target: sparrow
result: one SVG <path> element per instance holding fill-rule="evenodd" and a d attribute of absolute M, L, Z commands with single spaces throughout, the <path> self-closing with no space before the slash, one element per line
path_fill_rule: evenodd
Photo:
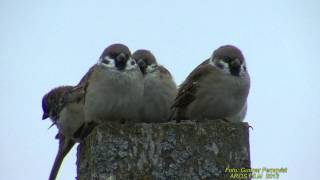
<path fill-rule="evenodd" d="M 155 57 L 151 52 L 147 50 L 142 49 L 134 52 L 133 57 L 139 65 L 140 69 L 143 74 L 144 90 L 142 106 L 141 113 L 141 121 L 149 123 L 154 122 L 164 122 L 168 121 L 171 111 L 171 106 L 177 93 L 177 87 L 169 71 L 164 67 L 158 64 Z"/>
<path fill-rule="evenodd" d="M 226 45 L 220 47 L 213 52 L 210 58 L 206 60 L 193 70 L 179 88 L 178 94 L 172 106 L 175 118 L 179 122 L 186 119 L 203 120 L 207 119 L 212 120 L 220 119 L 235 122 L 241 122 L 245 117 L 247 109 L 247 99 L 250 88 L 250 79 L 246 64 L 245 59 L 241 51 L 237 47 L 230 45 Z"/>
<path fill-rule="evenodd" d="M 83 104 L 81 98 L 81 93 L 72 86 L 60 86 L 52 90 L 45 95 L 42 100 L 42 105 L 43 113 L 42 120 L 50 118 L 54 125 L 56 125 L 59 131 L 55 138 L 59 140 L 59 145 L 58 152 L 55 159 L 49 178 L 49 180 L 55 180 L 59 170 L 64 158 L 67 154 L 72 148 L 76 142 L 78 142 L 81 137 L 77 137 L 78 131 L 80 130 L 84 123 Z"/>
<path fill-rule="evenodd" d="M 131 53 L 128 47 L 122 44 L 112 44 L 103 51 L 98 61 L 86 74 L 81 80 L 77 87 L 84 89 L 84 105 L 85 123 L 92 122 L 92 121 L 97 123 L 112 122 L 137 122 L 139 119 L 139 110 L 141 105 L 143 94 L 144 85 L 143 84 L 143 76 L 138 65 L 132 57 Z"/>

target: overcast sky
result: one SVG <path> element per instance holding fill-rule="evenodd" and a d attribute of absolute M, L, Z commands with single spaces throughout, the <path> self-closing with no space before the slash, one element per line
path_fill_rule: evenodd
<path fill-rule="evenodd" d="M 105 47 L 113 43 L 124 43 L 133 51 L 141 48 L 150 49 L 155 55 L 160 63 L 166 66 L 172 73 L 179 85 L 194 67 L 210 56 L 213 50 L 222 45 L 233 44 L 242 50 L 246 58 L 252 85 L 249 97 L 249 107 L 246 120 L 254 128 L 250 132 L 252 168 L 275 168 L 288 167 L 288 173 L 280 175 L 280 179 L 318 179 L 320 168 L 320 135 L 319 131 L 320 117 L 320 55 L 320 1 L 313 0 L 233 1 L 229 0 L 219 1 L 210 0 L 194 1 L 179 0 L 167 1 L 126 1 L 122 0 L 94 1 L 58 0 L 54 1 L 32 0 L 26 1 L 0 0 L 0 87 L 1 109 L 0 118 L 1 122 L 0 131 L 0 180 L 47 179 L 59 144 L 54 138 L 56 131 L 55 127 L 48 130 L 50 121 L 41 121 L 42 112 L 41 105 L 42 96 L 52 88 L 62 85 L 75 85 L 96 61 Z M 76 176 L 75 147 L 64 161 L 58 177 L 61 180 L 71 180 Z"/>

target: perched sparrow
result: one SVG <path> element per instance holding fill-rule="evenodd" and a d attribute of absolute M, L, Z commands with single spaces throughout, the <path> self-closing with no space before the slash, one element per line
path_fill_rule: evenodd
<path fill-rule="evenodd" d="M 83 105 L 81 101 L 81 94 L 71 86 L 62 86 L 52 90 L 43 97 L 42 102 L 43 114 L 42 119 L 50 118 L 57 127 L 59 131 L 56 137 L 59 141 L 59 147 L 50 175 L 49 180 L 54 180 L 56 177 L 60 167 L 64 158 L 71 149 L 76 142 L 77 139 L 81 138 L 76 135 L 81 128 L 84 122 Z"/>
<path fill-rule="evenodd" d="M 143 77 L 138 65 L 132 57 L 130 51 L 127 46 L 120 44 L 113 44 L 105 49 L 99 59 L 96 65 L 94 65 L 82 79 L 77 87 L 83 88 L 85 92 L 84 99 L 84 105 L 85 121 L 89 122 L 93 121 L 99 123 L 104 121 L 123 122 L 127 121 L 134 122 L 139 121 L 139 110 L 141 105 L 143 94 Z"/>
<path fill-rule="evenodd" d="M 154 56 L 150 51 L 146 50 L 137 50 L 133 55 L 133 57 L 137 62 L 144 76 L 144 90 L 143 103 L 141 115 L 142 115 L 141 120 L 143 122 L 163 122 L 168 121 L 169 116 L 171 112 L 170 108 L 176 96 L 177 92 L 177 88 L 175 83 L 169 71 L 165 67 L 158 65 Z"/>
<path fill-rule="evenodd" d="M 236 46 L 227 45 L 219 48 L 213 52 L 212 56 L 201 64 L 188 75 L 187 79 L 182 84 L 179 90 L 178 94 L 172 107 L 175 112 L 176 119 L 179 121 L 185 119 L 190 119 L 201 120 L 208 119 L 212 120 L 219 119 L 238 122 L 243 120 L 245 116 L 247 108 L 247 98 L 250 87 L 250 80 L 244 57 L 241 52 Z"/>

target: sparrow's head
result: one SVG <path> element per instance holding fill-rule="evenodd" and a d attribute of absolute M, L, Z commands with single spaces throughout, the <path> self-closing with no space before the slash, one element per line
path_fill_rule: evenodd
<path fill-rule="evenodd" d="M 240 76 L 247 71 L 244 57 L 241 51 L 237 47 L 230 45 L 224 45 L 226 46 L 222 46 L 215 50 L 210 58 L 209 63 L 225 72 L 235 76 Z"/>
<path fill-rule="evenodd" d="M 59 113 L 62 108 L 62 103 L 65 93 L 73 89 L 73 87 L 71 86 L 61 86 L 59 87 L 54 89 L 47 93 L 42 99 L 42 107 L 43 111 L 42 120 L 46 119 L 49 117 L 55 120 Z"/>
<path fill-rule="evenodd" d="M 98 61 L 98 65 L 104 67 L 117 70 L 120 71 L 133 69 L 138 66 L 131 56 L 131 53 L 128 47 L 122 44 L 112 44 L 104 50 Z"/>
<path fill-rule="evenodd" d="M 147 50 L 141 49 L 134 52 L 133 57 L 138 64 L 142 73 L 144 74 L 151 73 L 158 69 L 158 65 L 156 61 L 156 59 L 153 54 L 149 51 Z"/>
<path fill-rule="evenodd" d="M 51 103 L 51 99 L 47 96 L 49 95 L 47 93 L 42 99 L 42 107 L 43 111 L 42 120 L 47 119 L 50 115 L 50 108 L 49 108 Z"/>

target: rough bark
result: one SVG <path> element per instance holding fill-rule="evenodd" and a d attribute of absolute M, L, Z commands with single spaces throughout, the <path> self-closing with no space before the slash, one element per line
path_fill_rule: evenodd
<path fill-rule="evenodd" d="M 195 122 L 188 121 L 183 123 L 139 124 L 115 124 L 101 125 L 94 130 L 78 148 L 77 161 L 77 172 L 79 180 L 96 180 L 119 179 L 157 179 L 161 180 L 170 179 L 229 179 L 230 173 L 225 172 L 225 168 L 250 168 L 249 135 L 249 127 L 247 123 L 230 123 L 221 121 Z"/>

